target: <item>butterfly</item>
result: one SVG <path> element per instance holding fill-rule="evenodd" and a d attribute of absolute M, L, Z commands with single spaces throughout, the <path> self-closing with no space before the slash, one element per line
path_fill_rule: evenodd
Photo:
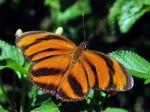
<path fill-rule="evenodd" d="M 62 101 L 66 101 L 66 102 L 83 100 L 88 94 L 90 89 L 95 89 L 107 91 L 125 91 L 131 89 L 133 86 L 133 80 L 132 76 L 128 73 L 123 65 L 113 58 L 101 52 L 87 49 L 84 43 L 77 45 L 72 41 L 62 36 L 52 33 L 44 31 L 30 31 L 22 34 L 16 39 L 16 44 L 22 51 L 26 59 L 32 62 L 29 69 L 30 77 L 34 85 L 38 88 L 55 96 Z"/>

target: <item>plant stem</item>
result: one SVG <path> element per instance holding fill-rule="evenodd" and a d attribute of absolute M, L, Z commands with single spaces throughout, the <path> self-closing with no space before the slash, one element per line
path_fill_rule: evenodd
<path fill-rule="evenodd" d="M 101 112 L 103 109 L 103 107 L 105 103 L 110 96 L 110 94 L 108 94 L 102 99 L 103 100 L 98 102 L 98 107 L 96 112 Z"/>
<path fill-rule="evenodd" d="M 94 95 L 89 105 L 88 112 L 91 112 L 95 109 L 96 112 L 102 112 L 103 106 L 104 104 L 107 100 L 109 98 L 110 94 L 108 94 L 104 97 L 101 96 L 99 91 L 95 91 L 94 94 Z"/>
<path fill-rule="evenodd" d="M 26 81 L 24 75 L 25 74 L 21 75 L 22 85 L 21 98 L 20 112 L 25 112 L 25 104 L 26 90 Z"/>
<path fill-rule="evenodd" d="M 11 101 L 7 95 L 7 92 L 6 92 L 2 83 L 1 76 L 0 78 L 0 86 L 4 96 L 8 103 L 9 103 L 12 110 L 12 112 L 16 112 L 15 108 L 13 106 L 13 102 L 11 102 Z"/>
<path fill-rule="evenodd" d="M 12 96 L 11 101 L 12 99 L 11 103 L 12 101 L 12 111 L 14 112 L 15 110 L 15 106 L 13 102 L 14 102 L 15 97 L 16 85 L 16 76 L 13 76 L 13 81 L 12 92 Z"/>
<path fill-rule="evenodd" d="M 92 97 L 91 101 L 89 105 L 88 112 L 92 112 L 94 109 L 97 103 L 97 94 L 98 96 L 97 91 L 95 91 L 94 94 L 93 99 Z"/>

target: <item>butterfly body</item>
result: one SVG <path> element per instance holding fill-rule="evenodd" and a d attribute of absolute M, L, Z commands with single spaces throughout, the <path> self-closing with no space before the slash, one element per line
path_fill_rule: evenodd
<path fill-rule="evenodd" d="M 86 49 L 86 44 L 82 43 L 77 46 L 70 40 L 62 36 L 57 35 L 53 33 L 38 31 L 31 31 L 23 34 L 17 38 L 16 43 L 18 47 L 22 50 L 26 58 L 27 59 L 32 62 L 30 69 L 30 76 L 35 86 L 39 87 L 38 88 L 50 93 L 63 101 L 76 101 L 84 99 L 88 93 L 91 88 L 96 89 L 108 91 L 125 91 L 131 89 L 133 85 L 133 80 L 132 78 L 125 69 L 119 62 L 112 58 L 101 52 Z"/>

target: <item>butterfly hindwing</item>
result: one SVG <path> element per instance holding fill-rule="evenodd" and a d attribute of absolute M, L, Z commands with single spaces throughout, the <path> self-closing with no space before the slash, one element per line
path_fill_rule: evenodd
<path fill-rule="evenodd" d="M 132 78 L 125 69 L 119 62 L 103 53 L 95 51 L 94 51 L 87 50 L 83 52 L 83 59 L 82 57 L 81 61 L 85 68 L 87 72 L 90 86 L 92 88 L 100 89 L 101 90 L 105 90 L 110 91 L 108 90 L 119 91 L 124 91 L 129 89 L 132 88 L 133 84 L 133 80 Z"/>
<path fill-rule="evenodd" d="M 80 62 L 81 61 L 77 61 L 73 67 L 68 71 L 66 78 L 63 79 L 58 88 L 57 93 L 56 93 L 58 98 L 64 101 L 76 101 L 81 100 L 86 97 L 89 91 L 89 86 L 87 78 L 87 76 L 86 72 L 84 68 Z"/>
<path fill-rule="evenodd" d="M 27 59 L 32 61 L 36 61 L 41 59 L 47 57 L 51 56 L 56 55 L 68 54 L 71 53 L 75 46 L 75 45 L 71 40 L 67 39 L 64 37 L 57 35 L 56 34 L 42 31 L 32 31 L 24 33 L 16 39 L 16 44 L 23 52 L 26 58 Z"/>

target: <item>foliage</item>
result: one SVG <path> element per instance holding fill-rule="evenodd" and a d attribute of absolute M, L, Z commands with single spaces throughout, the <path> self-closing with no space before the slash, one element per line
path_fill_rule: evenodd
<path fill-rule="evenodd" d="M 146 13 L 150 11 L 150 1 L 146 0 L 117 0 L 114 4 L 110 11 L 109 15 L 110 25 L 111 23 L 113 28 L 116 22 L 119 26 L 120 31 L 124 33 L 128 32 L 136 21 L 142 16 Z"/>
<path fill-rule="evenodd" d="M 15 71 L 18 75 L 20 77 L 21 74 L 28 74 L 27 69 L 28 69 L 27 66 L 25 68 L 21 67 L 24 65 L 25 61 L 23 56 L 20 50 L 15 46 L 10 45 L 7 43 L 1 40 L 0 41 L 0 50 L 1 48 L 0 60 L 1 64 L 0 65 L 0 70 L 4 69 L 5 68 L 9 68 Z"/>
<path fill-rule="evenodd" d="M 54 103 L 54 102 L 47 100 L 49 101 L 43 102 L 41 106 L 31 111 L 32 112 L 59 112 L 59 109 L 57 105 L 55 104 Z"/>
<path fill-rule="evenodd" d="M 0 104 L 0 112 L 9 112 L 5 109 L 4 109 Z"/>
<path fill-rule="evenodd" d="M 106 109 L 102 112 L 129 112 L 127 110 L 118 108 L 110 108 L 110 107 Z"/>
<path fill-rule="evenodd" d="M 1 5 L 5 3 L 5 0 L 0 0 L 0 5 Z"/>
<path fill-rule="evenodd" d="M 125 66 L 132 75 L 136 77 L 141 78 L 147 80 L 144 82 L 149 83 L 150 81 L 150 63 L 146 60 L 140 56 L 133 52 L 129 51 L 116 51 L 108 54 L 116 59 Z"/>
<path fill-rule="evenodd" d="M 91 12 L 90 3 L 90 1 L 88 0 L 78 0 L 72 5 L 65 10 L 63 11 L 61 11 L 62 7 L 61 6 L 61 1 L 59 0 L 45 0 L 45 5 L 50 7 L 51 8 L 51 12 L 53 21 L 56 25 L 56 26 L 70 21 L 71 20 L 75 19 L 80 16 L 83 14 L 81 13 L 83 13 L 87 14 Z"/>

